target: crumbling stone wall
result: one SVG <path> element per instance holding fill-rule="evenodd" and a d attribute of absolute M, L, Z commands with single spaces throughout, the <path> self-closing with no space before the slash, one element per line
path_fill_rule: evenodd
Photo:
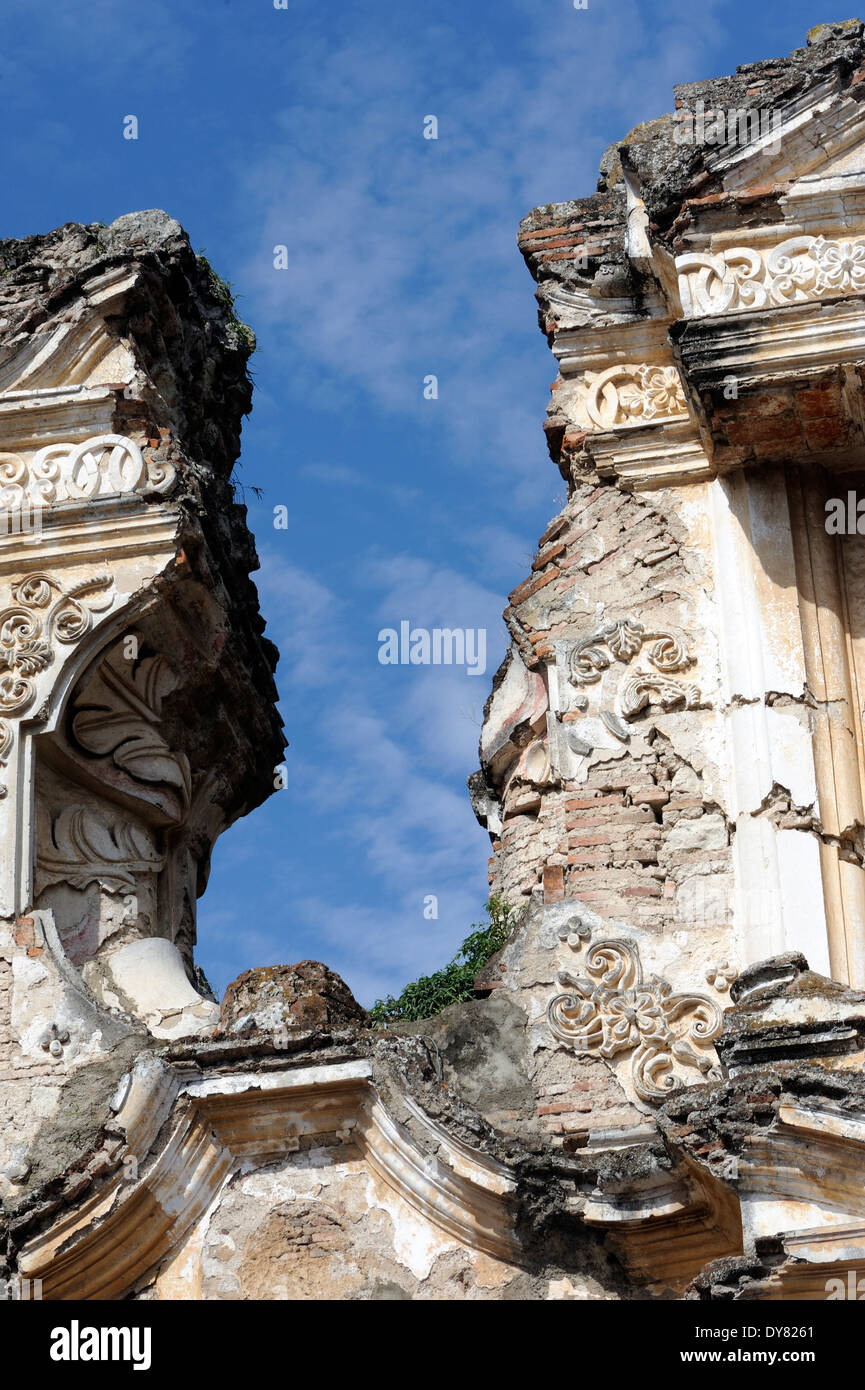
<path fill-rule="evenodd" d="M 591 1133 L 640 1123 L 643 1106 L 605 1061 L 562 1054 L 546 1025 L 545 1008 L 555 990 L 557 971 L 573 959 L 574 928 L 592 927 L 596 936 L 622 931 L 639 942 L 644 956 L 669 979 L 723 998 L 736 957 L 731 823 L 725 784 L 718 618 L 712 601 L 715 559 L 700 532 L 698 498 L 667 489 L 639 495 L 589 469 L 584 458 L 570 489 L 568 503 L 542 536 L 532 575 L 512 593 L 504 616 L 515 641 L 494 683 L 481 740 L 482 771 L 470 783 L 476 811 L 492 833 L 491 888 L 510 902 L 532 904 L 515 942 L 479 982 L 510 990 L 527 1016 L 527 1067 L 536 1096 L 534 1119 L 555 1143 L 580 1147 Z M 617 710 L 617 695 L 635 667 L 651 671 L 643 655 L 657 641 L 679 644 L 680 686 L 668 711 L 651 690 L 649 704 L 626 721 Z M 588 648 L 588 683 L 569 683 L 574 653 Z M 625 638 L 618 658 L 600 635 L 609 624 Z"/>
<path fill-rule="evenodd" d="M 532 780 L 532 760 L 512 765 L 497 785 L 504 820 L 491 867 L 491 886 L 513 902 L 542 886 L 548 899 L 577 897 L 604 915 L 623 916 L 634 913 L 658 931 L 668 922 L 687 920 L 678 894 L 682 884 L 696 874 L 728 873 L 729 831 L 711 792 L 702 796 L 708 738 L 700 738 L 699 725 L 683 740 L 680 720 L 675 721 L 678 749 L 660 728 L 651 730 L 639 755 L 625 744 L 593 750 L 579 776 L 556 783 Z M 699 557 L 683 558 L 684 535 L 667 500 L 668 512 L 611 484 L 579 481 L 566 506 L 541 539 L 532 577 L 512 592 L 505 616 L 524 666 L 544 678 L 544 659 L 555 658 L 555 643 L 583 635 L 599 610 L 638 614 L 644 625 L 664 626 L 680 595 L 699 589 Z M 556 717 L 565 734 L 584 717 L 569 709 Z M 704 821 L 701 825 L 673 831 L 679 821 Z"/>
<path fill-rule="evenodd" d="M 520 224 L 519 245 L 537 285 L 538 321 L 559 364 L 544 425 L 551 457 L 568 485 L 568 502 L 541 537 L 531 573 L 512 593 L 504 616 L 513 640 L 486 707 L 478 773 L 469 780 L 475 810 L 491 836 L 490 883 L 506 900 L 531 904 L 517 939 L 483 975 L 483 986 L 508 989 L 527 1014 L 527 1068 L 538 1091 L 567 1084 L 552 1069 L 569 1030 L 549 1037 L 550 1001 L 557 984 L 619 941 L 641 960 L 632 973 L 708 999 L 715 1031 L 735 971 L 776 951 L 801 949 L 818 969 L 860 985 L 865 821 L 862 804 L 861 666 L 857 612 L 862 579 L 855 539 L 826 540 L 825 503 L 860 477 L 856 416 L 862 388 L 856 350 L 838 367 L 811 347 L 828 328 L 826 297 L 842 293 L 841 281 L 809 269 L 861 220 L 852 192 L 858 177 L 863 28 L 852 22 L 819 27 L 791 57 L 747 66 L 731 78 L 676 87 L 676 114 L 641 125 L 604 154 L 597 191 L 587 198 L 537 208 Z M 596 1034 L 608 1078 L 598 1105 L 574 1094 L 550 1125 L 573 1147 L 614 1116 L 646 1111 L 608 1036 Z M 748 108 L 759 118 L 726 150 L 686 136 L 697 112 Z M 585 975 L 564 1007 L 591 1013 L 593 999 Z M 826 198 L 843 185 L 850 190 L 829 216 Z M 812 138 L 820 126 L 825 147 L 821 157 Z"/>

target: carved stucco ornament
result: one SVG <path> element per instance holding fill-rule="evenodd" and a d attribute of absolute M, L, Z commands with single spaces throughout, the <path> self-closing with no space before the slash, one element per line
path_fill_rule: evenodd
<path fill-rule="evenodd" d="M 137 443 L 123 436 L 106 434 L 91 438 L 80 444 L 60 443 L 47 445 L 40 449 L 29 462 L 16 453 L 0 453 L 0 508 L 11 510 L 24 506 L 49 507 L 55 503 L 88 500 L 146 492 L 166 493 L 174 481 L 175 471 L 171 463 L 156 464 L 145 460 Z"/>
<path fill-rule="evenodd" d="M 178 791 L 181 814 L 188 807 L 191 795 L 191 772 L 186 754 L 172 750 L 158 728 L 163 700 L 175 687 L 178 681 L 162 656 L 148 656 L 134 664 L 124 656 L 123 643 L 118 643 L 82 684 L 75 697 L 72 729 L 76 743 L 89 753 L 102 757 L 110 757 L 115 765 L 137 781 L 147 783 L 164 783 Z"/>
<path fill-rule="evenodd" d="M 36 572 L 14 583 L 11 590 L 12 603 L 0 612 L 0 715 L 19 718 L 30 708 L 36 696 L 35 678 L 54 662 L 56 644 L 72 647 L 91 629 L 94 613 L 109 607 L 113 599 L 113 577 L 101 572 L 65 588 L 52 576 Z M 12 728 L 7 718 L 0 717 L 0 766 L 7 761 L 13 742 Z"/>
<path fill-rule="evenodd" d="M 735 980 L 739 972 L 737 968 L 725 959 L 710 963 L 705 972 L 705 977 L 709 985 L 721 994 L 728 991 L 733 980 Z"/>
<path fill-rule="evenodd" d="M 46 1051 L 54 1062 L 59 1062 L 64 1054 L 64 1049 L 70 1040 L 70 1033 L 66 1028 L 56 1022 L 52 1022 L 41 1037 L 40 1044 L 42 1050 Z"/>
<path fill-rule="evenodd" d="M 616 710 L 603 712 L 601 716 L 608 728 L 622 741 L 627 741 L 628 731 L 621 721 L 631 719 L 653 699 L 666 710 L 682 704 L 689 709 L 697 706 L 702 698 L 696 684 L 675 679 L 672 673 L 686 669 L 693 661 L 681 638 L 668 630 L 647 631 L 641 623 L 629 618 L 605 623 L 569 648 L 567 655 L 567 673 L 569 682 L 581 692 L 587 685 L 596 684 L 615 659 L 627 665 L 650 642 L 645 658 L 653 669 L 634 670 L 625 675 L 616 695 Z M 582 696 L 577 706 L 585 709 L 587 701 Z"/>
<path fill-rule="evenodd" d="M 700 703 L 700 692 L 698 687 L 692 683 L 681 682 L 661 672 L 638 671 L 626 679 L 619 691 L 619 702 L 622 714 L 626 719 L 631 718 L 653 701 L 667 710 L 683 703 L 686 708 L 693 708 Z"/>
<path fill-rule="evenodd" d="M 568 675 L 572 685 L 581 686 L 596 683 L 611 663 L 610 656 L 602 649 L 605 645 L 616 659 L 626 662 L 639 653 L 646 642 L 653 642 L 647 658 L 661 672 L 670 672 L 682 669 L 691 663 L 691 659 L 681 640 L 670 631 L 647 631 L 641 623 L 629 618 L 606 622 L 589 636 L 578 641 L 570 650 L 568 656 Z"/>
<path fill-rule="evenodd" d="M 745 309 L 756 309 L 825 299 L 865 291 L 865 238 L 828 239 L 822 236 L 802 235 L 787 238 L 771 249 L 757 249 L 745 246 L 729 247 L 714 254 L 691 252 L 677 258 L 676 263 L 684 314 L 689 317 L 718 314 Z"/>
<path fill-rule="evenodd" d="M 95 880 L 111 893 L 134 889 L 138 873 L 158 872 L 165 866 L 165 856 L 158 851 L 148 830 L 113 813 L 82 805 L 67 805 L 54 817 L 44 805 L 40 805 L 38 820 L 38 856 L 36 870 L 36 892 L 40 892 L 48 885 L 63 882 L 81 890 Z"/>
<path fill-rule="evenodd" d="M 547 1008 L 547 1019 L 553 1035 L 579 1053 L 597 1054 L 608 1060 L 622 1053 L 631 1052 L 629 1075 L 636 1095 L 646 1103 L 658 1104 L 690 1082 L 682 1071 L 717 1077 L 714 1057 L 706 1049 L 721 1032 L 722 1014 L 717 1003 L 698 993 L 673 994 L 670 983 L 654 975 L 644 980 L 638 948 L 632 942 L 603 939 L 588 948 L 585 958 L 586 975 L 576 976 L 567 971 L 558 972 L 557 979 L 567 990 L 552 997 Z"/>
<path fill-rule="evenodd" d="M 593 426 L 598 429 L 609 430 L 687 418 L 687 406 L 681 379 L 675 366 L 641 365 L 617 365 L 597 374 L 586 373 L 584 380 L 588 390 L 585 406 Z"/>

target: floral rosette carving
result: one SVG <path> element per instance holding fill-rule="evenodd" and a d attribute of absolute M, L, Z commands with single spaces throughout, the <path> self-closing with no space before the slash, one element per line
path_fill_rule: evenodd
<path fill-rule="evenodd" d="M 594 376 L 589 372 L 585 378 L 588 389 L 586 409 L 593 425 L 599 429 L 608 430 L 623 426 L 652 424 L 657 421 L 687 417 L 687 406 L 681 379 L 675 366 L 640 364 L 636 365 L 616 365 Z"/>
<path fill-rule="evenodd" d="M 637 946 L 627 941 L 600 940 L 587 950 L 585 961 L 586 974 L 577 976 L 562 970 L 556 978 L 567 990 L 552 997 L 546 1010 L 551 1033 L 578 1053 L 597 1054 L 608 1060 L 628 1051 L 631 1055 L 629 1073 L 636 1095 L 646 1103 L 658 1104 L 689 1082 L 679 1071 L 695 1071 L 702 1076 L 717 1074 L 709 1046 L 721 1031 L 722 1013 L 715 1001 L 698 993 L 673 994 L 671 984 L 654 975 L 645 980 Z"/>

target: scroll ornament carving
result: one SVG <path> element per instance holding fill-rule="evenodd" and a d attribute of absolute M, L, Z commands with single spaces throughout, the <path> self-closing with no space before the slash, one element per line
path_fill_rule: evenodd
<path fill-rule="evenodd" d="M 568 682 L 579 689 L 598 682 L 615 659 L 627 664 L 650 642 L 646 658 L 652 669 L 635 670 L 626 677 L 618 691 L 617 702 L 621 717 L 631 719 L 652 700 L 668 709 L 680 704 L 692 709 L 700 703 L 700 691 L 695 684 L 674 679 L 673 674 L 690 666 L 693 660 L 681 639 L 671 631 L 646 631 L 642 623 L 626 618 L 605 623 L 589 636 L 580 640 L 567 653 Z M 621 721 L 615 713 L 605 712 L 602 719 L 619 738 L 628 732 L 620 729 Z"/>
<path fill-rule="evenodd" d="M 165 493 L 174 481 L 175 469 L 168 463 L 158 465 L 145 460 L 139 447 L 130 438 L 106 433 L 79 444 L 61 443 L 46 445 L 28 462 L 15 453 L 0 453 L 0 508 L 12 511 L 23 506 L 48 507 L 56 503 L 95 499 L 145 492 Z"/>
<path fill-rule="evenodd" d="M 698 687 L 692 683 L 680 682 L 660 672 L 638 672 L 625 681 L 619 693 L 619 701 L 623 716 L 627 719 L 631 718 L 653 701 L 667 710 L 683 703 L 686 708 L 693 708 L 700 703 L 700 693 Z"/>
<path fill-rule="evenodd" d="M 600 430 L 611 430 L 623 427 L 652 424 L 662 420 L 687 418 L 687 407 L 680 375 L 674 366 L 644 365 L 617 365 L 598 374 L 586 373 L 585 382 L 589 389 L 585 405 L 593 425 Z"/>
<path fill-rule="evenodd" d="M 103 573 L 79 581 L 65 590 L 56 579 L 42 573 L 33 573 L 13 584 L 11 592 L 12 603 L 0 611 L 0 764 L 5 763 L 12 748 L 13 736 L 8 717 L 20 717 L 31 707 L 36 695 L 36 677 L 53 663 L 56 644 L 73 646 L 91 629 L 94 613 L 108 608 L 113 600 L 113 577 Z"/>
<path fill-rule="evenodd" d="M 629 1073 L 636 1095 L 646 1103 L 658 1104 L 695 1079 L 687 1076 L 688 1071 L 715 1078 L 719 1073 L 708 1045 L 721 1033 L 722 1011 L 714 1001 L 698 993 L 673 993 L 670 983 L 654 975 L 644 979 L 638 948 L 632 942 L 603 939 L 588 948 L 585 958 L 586 975 L 576 976 L 562 970 L 556 978 L 567 990 L 554 996 L 548 1004 L 547 1017 L 552 1034 L 577 1052 L 611 1059 L 622 1053 L 631 1053 Z"/>
<path fill-rule="evenodd" d="M 821 236 L 802 235 L 788 238 L 767 252 L 745 247 L 726 248 L 718 253 L 688 253 L 676 259 L 683 307 L 686 316 L 715 315 L 742 309 L 756 309 L 817 300 L 865 291 L 865 238 L 831 240 Z"/>

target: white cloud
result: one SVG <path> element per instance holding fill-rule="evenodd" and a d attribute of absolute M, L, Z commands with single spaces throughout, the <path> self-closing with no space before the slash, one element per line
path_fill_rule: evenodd
<path fill-rule="evenodd" d="M 337 668 L 347 659 L 345 639 L 341 627 L 341 602 L 331 588 L 302 568 L 279 554 L 275 542 L 269 541 L 258 545 L 261 570 L 255 575 L 262 611 L 267 619 L 267 635 L 281 649 L 280 685 L 284 689 L 296 686 L 327 686 Z"/>
<path fill-rule="evenodd" d="M 567 199 L 592 190 L 603 144 L 623 135 L 634 110 L 650 117 L 670 107 L 672 82 L 699 74 L 717 34 L 718 0 L 703 8 L 698 29 L 681 3 L 641 7 L 631 0 L 580 13 L 560 1 L 542 12 L 515 2 L 505 8 L 503 30 L 512 34 L 524 15 L 524 42 L 505 54 L 490 35 L 467 53 L 463 33 L 443 25 L 371 38 L 367 25 L 350 24 L 285 72 L 290 97 L 275 116 L 268 151 L 238 172 L 245 198 L 260 220 L 259 250 L 243 275 L 255 302 L 256 321 L 269 322 L 295 361 L 295 383 L 307 397 L 340 409 L 358 391 L 386 411 L 404 413 L 418 430 L 438 410 L 465 464 L 479 464 L 524 498 L 537 496 L 545 351 L 541 340 L 529 342 L 532 286 L 515 246 L 516 222 L 535 203 Z M 439 401 L 422 400 L 421 379 L 430 371 L 439 377 Z M 439 118 L 439 140 L 422 139 L 422 120 L 429 111 Z M 272 269 L 273 246 L 287 246 L 288 270 Z M 444 67 L 433 75 L 426 66 L 432 53 Z"/>

